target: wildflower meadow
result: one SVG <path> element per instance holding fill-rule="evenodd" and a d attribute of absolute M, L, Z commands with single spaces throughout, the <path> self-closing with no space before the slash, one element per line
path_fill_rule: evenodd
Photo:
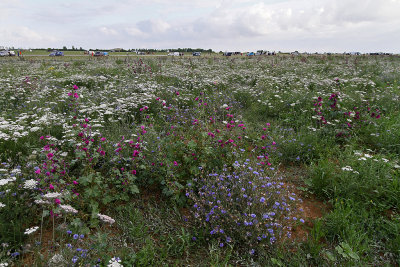
<path fill-rule="evenodd" d="M 273 55 L 224 57 L 212 54 L 198 57 L 78 57 L 54 58 L 36 57 L 0 58 L 0 266 L 340 266 L 396 266 L 400 264 L 400 57 L 395 55 Z"/>

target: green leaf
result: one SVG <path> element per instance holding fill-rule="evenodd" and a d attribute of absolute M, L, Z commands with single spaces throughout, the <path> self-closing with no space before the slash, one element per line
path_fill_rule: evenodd
<path fill-rule="evenodd" d="M 103 204 L 107 204 L 111 202 L 113 199 L 113 197 L 109 195 L 106 195 L 106 196 L 102 198 L 102 200 Z"/>
<path fill-rule="evenodd" d="M 43 218 L 48 216 L 50 213 L 48 210 L 43 210 L 42 216 Z"/>
<path fill-rule="evenodd" d="M 188 142 L 187 146 L 191 149 L 193 149 L 197 147 L 197 143 L 192 140 L 189 142 Z"/>
<path fill-rule="evenodd" d="M 282 262 L 280 260 L 273 258 L 271 258 L 271 262 L 275 265 L 279 266 L 283 266 Z"/>
<path fill-rule="evenodd" d="M 134 194 L 138 194 L 139 192 L 139 187 L 138 189 L 137 185 L 133 184 L 129 187 L 131 193 Z"/>
<path fill-rule="evenodd" d="M 332 253 L 328 251 L 326 251 L 325 254 L 328 260 L 332 261 L 336 261 L 336 258 L 333 253 Z"/>

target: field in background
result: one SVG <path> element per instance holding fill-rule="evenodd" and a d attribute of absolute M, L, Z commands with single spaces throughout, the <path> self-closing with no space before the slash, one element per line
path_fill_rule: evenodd
<path fill-rule="evenodd" d="M 400 164 L 399 160 L 400 144 L 400 58 L 396 56 L 347 56 L 329 55 L 297 56 L 283 55 L 248 57 L 244 56 L 158 57 L 30 57 L 27 51 L 24 57 L 0 58 L 0 256 L 0 262 L 18 266 L 32 266 L 74 264 L 106 266 L 116 262 L 125 266 L 170 265 L 210 266 L 241 265 L 282 266 L 333 266 L 398 265 L 400 261 Z"/>

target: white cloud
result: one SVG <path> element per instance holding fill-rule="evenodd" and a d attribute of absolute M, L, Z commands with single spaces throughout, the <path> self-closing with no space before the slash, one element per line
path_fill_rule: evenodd
<path fill-rule="evenodd" d="M 389 50 L 398 49 L 395 44 L 400 38 L 400 17 L 397 13 L 400 9 L 400 0 L 266 0 L 221 0 L 217 1 L 205 0 L 149 0 L 145 2 L 137 0 L 98 0 L 95 5 L 89 0 L 62 2 L 46 7 L 36 6 L 30 12 L 30 6 L 23 8 L 21 18 L 13 21 L 19 32 L 26 32 L 21 36 L 12 34 L 0 26 L 0 34 L 7 36 L 6 40 L 16 40 L 28 46 L 37 45 L 47 48 L 47 42 L 60 42 L 59 45 L 64 45 L 69 40 L 79 42 L 78 46 L 101 47 L 124 47 L 131 48 L 139 45 L 149 47 L 197 47 L 212 48 L 218 50 L 250 50 L 269 47 L 276 50 L 280 49 L 321 51 L 327 49 L 340 51 L 347 50 Z M 1 0 L 9 8 L 17 8 L 11 0 Z M 49 32 L 47 27 L 53 27 L 55 33 L 59 38 L 42 33 Z M 7 25 L 7 20 L 11 21 L 10 17 L 3 19 L 3 25 Z M 27 0 L 19 0 L 18 6 Z M 376 42 L 378 37 L 381 42 Z"/>
<path fill-rule="evenodd" d="M 106 35 L 110 35 L 114 36 L 118 35 L 117 31 L 111 28 L 109 28 L 104 26 L 99 28 L 100 32 Z"/>
<path fill-rule="evenodd" d="M 2 38 L 2 42 L 8 46 L 22 46 L 27 43 L 34 45 L 38 45 L 39 46 L 44 43 L 54 43 L 60 40 L 54 36 L 37 32 L 33 30 L 28 27 L 22 26 L 15 26 L 17 27 L 10 26 L 4 27 L 3 25 L 0 29 L 0 35 Z"/>

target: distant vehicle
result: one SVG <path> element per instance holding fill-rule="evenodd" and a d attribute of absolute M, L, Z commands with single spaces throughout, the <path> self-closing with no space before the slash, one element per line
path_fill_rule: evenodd
<path fill-rule="evenodd" d="M 142 51 L 138 51 L 137 54 L 138 55 L 145 55 L 146 53 Z"/>
<path fill-rule="evenodd" d="M 9 51 L 8 50 L 8 55 L 11 56 L 16 56 L 16 55 L 15 51 L 11 51 L 13 50 Z"/>
<path fill-rule="evenodd" d="M 193 52 L 193 56 L 201 56 L 201 52 Z"/>
<path fill-rule="evenodd" d="M 251 52 L 247 53 L 247 56 L 255 56 L 255 53 L 254 52 Z"/>
<path fill-rule="evenodd" d="M 223 56 L 232 56 L 233 53 L 231 52 L 225 52 L 224 51 Z"/>
<path fill-rule="evenodd" d="M 0 51 L 0 55 L 1 57 L 8 56 L 9 56 L 8 51 Z"/>
<path fill-rule="evenodd" d="M 53 52 L 48 55 L 50 56 L 64 56 L 64 53 L 61 51 L 53 51 Z"/>
<path fill-rule="evenodd" d="M 108 56 L 109 55 L 108 52 L 106 52 L 96 51 L 94 54 L 94 56 Z"/>
<path fill-rule="evenodd" d="M 179 56 L 182 54 L 179 52 L 171 52 L 167 55 L 170 56 Z"/>

